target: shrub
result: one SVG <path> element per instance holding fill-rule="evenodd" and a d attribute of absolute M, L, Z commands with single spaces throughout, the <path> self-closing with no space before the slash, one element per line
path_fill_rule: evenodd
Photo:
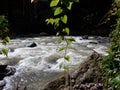
<path fill-rule="evenodd" d="M 8 36 L 8 30 L 9 32 L 8 27 L 8 21 L 5 16 L 0 16 L 0 39 L 2 40 L 2 44 L 5 45 L 10 41 L 10 38 Z M 3 54 L 7 55 L 8 53 L 8 51 L 7 50 L 3 48 L 2 51 Z"/>
<path fill-rule="evenodd" d="M 104 73 L 106 77 L 106 84 L 111 86 L 113 90 L 119 90 L 120 88 L 120 18 L 119 14 L 120 8 L 120 1 L 116 0 L 115 0 L 117 11 L 117 18 L 116 22 L 115 29 L 110 35 L 111 41 L 110 48 L 108 52 L 109 55 L 104 59 L 102 65 L 103 63 Z"/>

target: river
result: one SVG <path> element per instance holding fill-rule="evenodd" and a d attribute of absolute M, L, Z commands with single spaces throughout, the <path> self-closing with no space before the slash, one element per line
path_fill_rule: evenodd
<path fill-rule="evenodd" d="M 94 36 L 89 36 L 89 38 L 87 39 L 82 39 L 82 37 L 78 36 L 72 36 L 70 37 L 74 37 L 76 41 L 72 43 L 70 47 L 67 50 L 67 55 L 71 56 L 70 57 L 70 62 L 64 61 L 63 55 L 64 57 L 64 51 L 58 53 L 56 49 L 60 46 L 66 45 L 65 44 L 65 43 L 59 41 L 59 37 L 51 36 L 43 36 L 41 37 L 28 37 L 12 39 L 8 45 L 4 46 L 1 43 L 0 45 L 0 49 L 5 48 L 6 48 L 9 50 L 8 57 L 2 54 L 0 54 L 0 63 L 3 64 L 8 64 L 8 65 L 13 67 L 16 68 L 16 72 L 13 76 L 5 77 L 4 79 L 6 82 L 6 84 L 3 90 L 16 90 L 16 87 L 19 86 L 27 86 L 28 90 L 42 90 L 43 86 L 48 82 L 58 77 L 62 74 L 64 70 L 59 68 L 59 65 L 64 62 L 65 64 L 66 65 L 70 67 L 71 72 L 78 68 L 80 63 L 85 59 L 92 54 L 93 51 L 95 51 L 103 55 L 104 55 L 108 54 L 106 52 L 108 49 L 109 43 L 109 39 L 106 37 Z M 28 47 L 29 45 L 33 43 L 34 42 L 38 45 L 35 47 Z M 71 36 L 67 37 L 68 38 Z"/>

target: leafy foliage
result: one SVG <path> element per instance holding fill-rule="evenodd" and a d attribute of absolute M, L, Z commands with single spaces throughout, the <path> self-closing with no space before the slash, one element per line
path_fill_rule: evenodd
<path fill-rule="evenodd" d="M 8 45 L 6 44 L 9 43 L 10 39 L 8 36 L 8 20 L 4 17 L 6 16 L 0 16 L 0 39 L 2 40 L 2 44 L 4 45 Z M 4 47 L 1 52 L 7 56 L 8 54 L 8 52 Z"/>
<path fill-rule="evenodd" d="M 68 39 L 66 38 L 62 35 L 59 34 L 64 33 L 65 35 L 69 35 L 70 34 L 70 30 L 69 29 L 66 25 L 67 25 L 68 17 L 66 13 L 66 11 L 67 13 L 70 9 L 71 11 L 72 5 L 74 2 L 80 2 L 77 0 L 52 0 L 50 4 L 50 7 L 53 8 L 54 12 L 54 17 L 52 18 L 46 19 L 47 24 L 51 24 L 55 27 L 53 28 L 58 31 L 56 35 L 59 36 L 60 36 L 61 41 L 66 43 L 66 46 L 61 46 L 63 47 L 58 48 L 58 51 L 62 51 L 65 50 L 65 54 L 64 59 L 67 61 L 71 60 L 70 59 L 70 57 L 68 56 L 66 56 L 68 46 L 74 41 L 76 41 L 72 38 Z M 62 67 L 62 65 L 59 66 Z"/>
<path fill-rule="evenodd" d="M 59 1 L 60 0 L 52 0 L 50 4 L 50 7 L 53 7 L 58 5 Z"/>
<path fill-rule="evenodd" d="M 103 60 L 103 67 L 105 71 L 105 73 L 104 73 L 106 77 L 106 80 L 107 84 L 111 85 L 112 89 L 115 90 L 119 90 L 120 88 L 120 17 L 118 16 L 118 17 L 115 30 L 112 32 L 110 36 L 111 40 L 111 44 L 109 52 L 108 51 L 109 55 Z M 119 1 L 120 4 L 120 1 L 116 0 L 115 0 L 117 9 L 119 13 L 120 5 L 117 5 Z M 118 15 L 118 13 L 116 14 Z"/>
<path fill-rule="evenodd" d="M 72 42 L 76 40 L 72 38 L 68 39 L 65 37 L 63 37 L 65 36 L 60 34 L 63 33 L 66 35 L 69 35 L 70 33 L 70 31 L 68 27 L 67 26 L 68 17 L 66 12 L 69 12 L 70 9 L 71 11 L 72 5 L 74 2 L 78 2 L 78 0 L 52 0 L 50 4 L 50 7 L 52 7 L 54 11 L 54 17 L 49 19 L 46 19 L 47 24 L 51 24 L 53 25 L 55 30 L 57 30 L 57 31 L 56 35 L 59 36 L 60 36 L 60 38 L 61 42 L 65 42 L 65 46 L 59 47 L 58 50 L 59 52 L 64 50 L 64 62 L 62 62 L 59 66 L 59 68 L 63 68 L 68 74 L 69 72 L 69 66 L 65 65 L 65 61 L 68 61 L 66 62 L 70 61 L 70 57 L 71 56 L 67 55 L 67 51 L 69 44 L 70 46 Z M 66 78 L 66 85 L 68 85 L 68 81 L 67 79 L 69 78 Z"/>

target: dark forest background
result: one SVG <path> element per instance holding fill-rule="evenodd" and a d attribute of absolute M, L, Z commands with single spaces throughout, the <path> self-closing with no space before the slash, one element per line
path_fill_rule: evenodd
<path fill-rule="evenodd" d="M 31 0 L 3 0 L 1 4 L 0 2 L 0 15 L 6 15 L 9 22 L 9 27 L 11 35 L 12 34 L 39 34 L 44 32 L 45 33 L 48 35 L 55 35 L 56 32 L 51 25 L 46 25 L 45 20 L 53 15 L 53 11 L 52 8 L 49 7 L 50 0 L 36 0 L 36 2 L 32 2 L 31 4 Z M 106 36 L 112 31 L 111 26 L 114 22 L 115 18 L 115 16 L 112 16 L 110 12 L 113 10 L 112 0 L 80 0 L 80 2 L 74 4 L 71 11 L 69 12 L 68 13 L 68 21 L 67 25 L 69 26 L 71 32 L 70 35 L 99 35 Z"/>

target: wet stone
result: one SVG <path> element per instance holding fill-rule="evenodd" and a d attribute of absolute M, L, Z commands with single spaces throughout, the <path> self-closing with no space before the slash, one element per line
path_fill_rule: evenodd
<path fill-rule="evenodd" d="M 8 67 L 7 65 L 0 65 L 0 79 L 1 81 L 4 77 L 12 75 L 16 72 L 16 69 L 12 67 Z"/>
<path fill-rule="evenodd" d="M 7 66 L 8 65 L 0 65 L 0 72 L 4 72 Z"/>
<path fill-rule="evenodd" d="M 12 67 L 7 67 L 6 70 L 6 74 L 5 72 L 6 76 L 8 76 L 13 75 L 16 71 L 16 69 Z"/>
<path fill-rule="evenodd" d="M 36 47 L 38 45 L 34 42 L 29 45 L 26 46 L 28 47 Z"/>
<path fill-rule="evenodd" d="M 0 80 L 0 87 L 6 86 L 4 85 L 6 84 L 5 80 Z"/>
<path fill-rule="evenodd" d="M 94 41 L 92 42 L 88 42 L 91 44 L 97 44 L 99 43 Z"/>

